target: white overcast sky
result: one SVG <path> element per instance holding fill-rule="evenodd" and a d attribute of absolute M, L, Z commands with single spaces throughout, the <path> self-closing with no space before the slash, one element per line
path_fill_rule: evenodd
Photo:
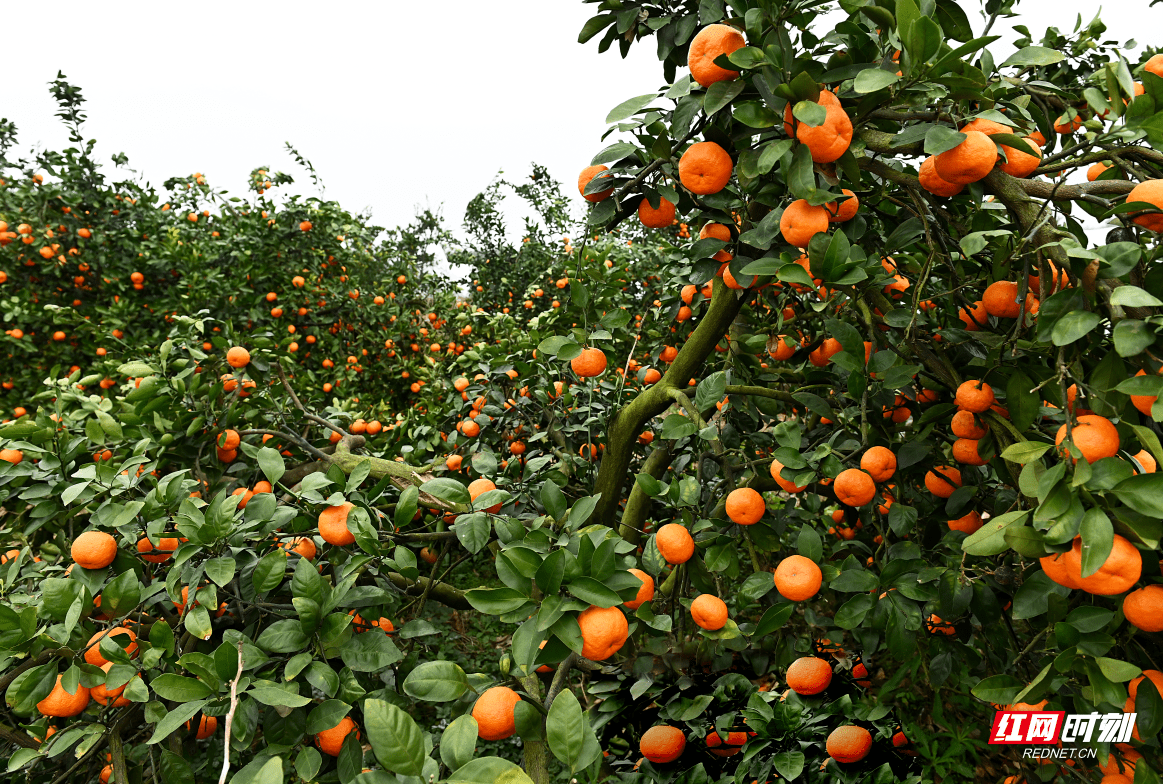
<path fill-rule="evenodd" d="M 311 184 L 283 148 L 288 140 L 313 162 L 331 197 L 354 213 L 370 206 L 375 222 L 388 227 L 406 223 L 420 206 L 441 207 L 449 225 L 458 230 L 466 203 L 502 169 L 511 181 L 527 176 L 533 160 L 547 166 L 576 199 L 576 174 L 602 146 L 605 114 L 624 99 L 655 90 L 663 81 L 653 39 L 635 46 L 625 61 L 613 50 L 599 56 L 595 41 L 579 46 L 576 35 L 595 7 L 575 0 L 450 0 L 425 8 L 403 1 L 306 3 L 203 0 L 195 4 L 125 2 L 100 10 L 87 1 L 55 0 L 48 28 L 4 37 L 5 80 L 0 115 L 17 123 L 21 149 L 37 144 L 60 149 L 67 141 L 46 86 L 62 70 L 87 98 L 87 136 L 96 138 L 101 157 L 125 151 L 131 165 L 158 187 L 168 177 L 203 172 L 212 184 L 242 194 L 247 173 L 259 164 L 291 173 L 306 193 Z M 1111 0 L 1103 10 L 1109 37 L 1123 42 L 1138 35 L 1140 49 L 1163 20 L 1163 6 L 1148 10 L 1148 0 Z M 1097 6 L 1084 0 L 1022 0 L 1022 19 L 1038 37 L 1047 25 L 1072 30 L 1078 12 L 1089 23 Z M 979 0 L 960 0 L 978 31 L 982 25 Z M 999 22 L 994 32 L 1007 32 L 1011 23 Z M 1004 58 L 1000 41 L 991 48 Z"/>

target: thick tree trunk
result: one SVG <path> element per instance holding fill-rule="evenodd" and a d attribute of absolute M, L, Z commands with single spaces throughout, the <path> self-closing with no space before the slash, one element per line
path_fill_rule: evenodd
<path fill-rule="evenodd" d="M 611 420 L 606 438 L 606 447 L 595 484 L 595 492 L 601 494 L 595 510 L 594 521 L 611 527 L 615 527 L 618 507 L 632 460 L 636 440 L 648 420 L 667 409 L 673 402 L 670 390 L 686 390 L 689 382 L 702 367 L 716 345 L 727 332 L 750 292 L 731 291 L 720 277 L 714 281 L 713 295 L 708 309 L 696 328 L 680 349 L 677 356 L 661 379 L 648 389 L 644 390 L 629 404 L 617 412 Z"/>

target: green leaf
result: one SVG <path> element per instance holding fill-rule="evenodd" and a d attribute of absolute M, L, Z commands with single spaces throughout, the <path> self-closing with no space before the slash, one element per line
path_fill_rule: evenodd
<path fill-rule="evenodd" d="M 199 712 L 208 702 L 207 700 L 196 700 L 177 707 L 168 713 L 158 722 L 153 734 L 147 742 L 148 745 L 155 744 L 165 739 Z"/>
<path fill-rule="evenodd" d="M 1086 510 L 1080 523 L 1081 546 L 1081 575 L 1084 579 L 1094 574 L 1106 561 L 1113 547 L 1114 530 L 1111 521 L 1100 508 L 1094 507 Z"/>
<path fill-rule="evenodd" d="M 556 758 L 574 774 L 579 768 L 579 762 L 584 745 L 586 731 L 592 732 L 585 721 L 582 709 L 575 695 L 568 688 L 558 694 L 550 707 L 546 720 L 546 736 L 550 749 Z"/>
<path fill-rule="evenodd" d="M 492 527 L 486 514 L 481 512 L 458 516 L 454 524 L 453 529 L 457 536 L 458 540 L 466 549 L 475 554 L 485 547 L 488 543 L 492 532 Z"/>
<path fill-rule="evenodd" d="M 465 591 L 465 598 L 477 611 L 492 615 L 501 615 L 516 610 L 529 601 L 528 597 L 510 588 L 499 588 L 493 589 L 477 588 Z"/>
<path fill-rule="evenodd" d="M 1048 443 L 1029 441 L 1021 441 L 1010 445 L 1002 452 L 1001 457 L 1005 460 L 1020 464 L 1024 464 L 1036 460 L 1054 445 Z"/>
<path fill-rule="evenodd" d="M 1112 682 L 1121 683 L 1129 681 L 1142 674 L 1142 670 L 1136 665 L 1119 660 L 1097 656 L 1095 660 L 1104 676 Z"/>
<path fill-rule="evenodd" d="M 1085 311 L 1072 311 L 1063 316 L 1054 324 L 1051 334 L 1052 343 L 1057 346 L 1067 345 L 1083 337 L 1093 330 L 1103 319 L 1096 313 Z"/>
<path fill-rule="evenodd" d="M 469 714 L 463 714 L 448 724 L 441 735 L 439 746 L 440 758 L 453 774 L 471 760 L 478 740 L 478 721 Z"/>
<path fill-rule="evenodd" d="M 621 121 L 631 117 L 646 107 L 659 96 L 655 93 L 651 93 L 634 97 L 623 102 L 610 111 L 606 118 L 605 123 L 610 124 Z"/>
<path fill-rule="evenodd" d="M 752 634 L 753 638 L 761 638 L 772 633 L 782 627 L 792 615 L 795 609 L 796 604 L 788 601 L 770 606 L 764 613 Z M 774 580 L 769 580 L 772 584 L 774 587 Z"/>
<path fill-rule="evenodd" d="M 743 91 L 745 84 L 742 80 L 732 80 L 713 83 L 707 90 L 703 102 L 704 113 L 708 116 L 712 116 L 730 103 Z"/>
<path fill-rule="evenodd" d="M 772 764 L 777 773 L 786 781 L 793 781 L 801 774 L 805 766 L 806 759 L 804 754 L 799 751 L 783 751 L 772 756 Z M 879 776 L 874 781 L 881 781 Z"/>
<path fill-rule="evenodd" d="M 207 576 L 220 587 L 225 587 L 230 583 L 234 576 L 236 568 L 236 562 L 234 558 L 226 557 L 222 557 L 208 560 L 205 565 L 205 571 Z"/>
<path fill-rule="evenodd" d="M 403 655 L 387 635 L 369 632 L 355 636 L 340 648 L 340 657 L 346 666 L 355 672 L 376 672 L 384 669 L 401 660 Z"/>
<path fill-rule="evenodd" d="M 874 68 L 859 72 L 854 81 L 854 89 L 859 93 L 872 93 L 883 89 L 898 82 L 900 78 L 895 72 Z"/>
<path fill-rule="evenodd" d="M 568 592 L 584 602 L 604 608 L 612 607 L 621 603 L 621 599 L 616 592 L 608 588 L 600 582 L 590 577 L 584 576 L 574 579 L 567 587 Z"/>
<path fill-rule="evenodd" d="M 1004 674 L 989 676 L 981 681 L 971 689 L 971 693 L 977 698 L 986 702 L 1001 704 L 1011 704 L 1019 691 L 1023 688 L 1024 684 L 1012 676 Z"/>
<path fill-rule="evenodd" d="M 377 759 L 383 767 L 394 773 L 410 776 L 419 776 L 423 774 L 424 761 L 426 757 L 423 736 L 419 727 L 409 715 L 396 705 L 380 699 L 367 699 L 364 704 L 363 712 L 369 741 Z"/>
<path fill-rule="evenodd" d="M 282 756 L 260 756 L 253 760 L 235 773 L 229 784 L 282 784 L 284 781 Z"/>
<path fill-rule="evenodd" d="M 307 716 L 306 725 L 306 732 L 310 734 L 316 734 L 336 727 L 340 722 L 351 710 L 352 706 L 340 700 L 330 699 L 314 707 Z"/>
<path fill-rule="evenodd" d="M 149 686 L 159 697 L 176 702 L 187 702 L 200 699 L 209 696 L 212 692 L 208 686 L 197 679 L 170 673 L 165 673 L 153 679 Z"/>
<path fill-rule="evenodd" d="M 247 693 L 258 703 L 270 706 L 295 708 L 304 706 L 312 702 L 309 698 L 294 692 L 289 689 L 278 686 L 256 686 L 249 689 Z"/>
<path fill-rule="evenodd" d="M 788 187 L 796 198 L 808 198 L 816 192 L 816 181 L 813 162 L 809 148 L 802 144 L 796 147 L 788 174 Z"/>
<path fill-rule="evenodd" d="M 947 126 L 933 125 L 925 135 L 924 151 L 930 155 L 936 155 L 956 147 L 967 138 L 965 134 Z"/>
<path fill-rule="evenodd" d="M 814 100 L 803 100 L 798 102 L 793 106 L 792 111 L 793 117 L 799 122 L 811 127 L 817 127 L 824 124 L 826 120 L 827 112 L 826 108 Z"/>
<path fill-rule="evenodd" d="M 447 784 L 534 784 L 531 778 L 518 766 L 510 761 L 495 757 L 485 757 L 470 761 L 460 768 L 447 779 Z"/>
<path fill-rule="evenodd" d="M 403 691 L 413 698 L 434 702 L 445 702 L 457 699 L 467 691 L 469 687 L 467 676 L 461 666 L 449 661 L 430 661 L 421 664 L 410 672 L 403 683 Z"/>
<path fill-rule="evenodd" d="M 467 504 L 471 501 L 467 488 L 456 480 L 441 477 L 426 481 L 419 488 L 420 492 L 427 493 L 447 503 L 454 504 Z"/>
<path fill-rule="evenodd" d="M 276 485 L 285 472 L 285 467 L 282 455 L 276 450 L 270 447 L 261 447 L 256 454 L 256 459 L 263 473 L 272 486 Z"/>
<path fill-rule="evenodd" d="M 1004 514 L 985 521 L 982 528 L 965 538 L 962 543 L 963 550 L 971 555 L 980 556 L 986 556 L 997 555 L 1011 548 L 1005 539 L 1005 533 L 1008 527 L 1022 523 L 1029 517 L 1029 511 L 1018 511 Z"/>
<path fill-rule="evenodd" d="M 1115 289 L 1110 296 L 1111 304 L 1129 307 L 1146 307 L 1163 306 L 1163 302 L 1143 289 L 1132 285 L 1122 285 Z"/>
<path fill-rule="evenodd" d="M 265 593 L 271 591 L 283 582 L 285 575 L 288 556 L 286 550 L 278 549 L 264 556 L 258 561 L 252 574 L 252 580 L 255 590 L 259 593 Z"/>
<path fill-rule="evenodd" d="M 1056 49 L 1038 46 L 1029 46 L 1017 51 L 1004 61 L 999 67 L 1016 66 L 1041 66 L 1050 65 L 1067 59 L 1065 53 Z"/>

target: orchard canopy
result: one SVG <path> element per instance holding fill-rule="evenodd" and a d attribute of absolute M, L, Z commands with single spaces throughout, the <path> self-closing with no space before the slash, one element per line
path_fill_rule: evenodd
<path fill-rule="evenodd" d="M 292 176 L 256 166 L 246 194 L 230 195 L 196 172 L 152 188 L 118 155 L 104 168 L 85 133 L 82 93 L 62 75 L 51 84 L 71 146 L 21 158 L 12 124 L 0 126 L 0 536 L 0 741 L 4 781 L 415 784 L 422 782 L 936 782 L 1159 781 L 1163 719 L 1162 432 L 1163 53 L 1107 40 L 1101 18 L 1047 30 L 1012 0 L 839 0 L 593 0 L 580 45 L 656 48 L 662 87 L 636 98 L 609 84 L 609 133 L 578 156 L 578 196 L 545 171 L 487 185 L 455 232 L 435 213 L 388 232 L 320 197 L 280 196 Z M 997 708 L 1128 717 L 1127 732 L 1048 747 L 1075 754 L 1040 762 L 988 739 Z M 433 246 L 473 271 L 463 285 L 434 273 Z M 506 236 L 506 199 L 532 207 L 521 237 Z M 1124 0 L 1154 33 L 1148 0 Z M 993 31 L 1001 21 L 1018 32 L 1012 45 Z M 307 180 L 323 176 L 295 152 Z M 545 30 L 566 45 L 574 31 Z"/>

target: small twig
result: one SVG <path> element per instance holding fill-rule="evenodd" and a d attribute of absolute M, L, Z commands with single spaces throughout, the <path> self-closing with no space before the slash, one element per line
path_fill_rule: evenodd
<path fill-rule="evenodd" d="M 219 780 L 219 784 L 226 784 L 230 768 L 230 751 L 232 724 L 238 702 L 237 693 L 237 685 L 243 674 L 243 652 L 241 638 L 237 643 L 237 673 L 231 684 L 229 709 L 226 715 L 224 725 L 225 734 L 224 743 L 224 757 L 223 766 Z"/>
<path fill-rule="evenodd" d="M 578 653 L 572 652 L 557 666 L 557 670 L 549 687 L 544 702 L 544 707 L 548 711 L 557 695 L 562 691 L 568 680 L 568 675 L 578 658 Z"/>

